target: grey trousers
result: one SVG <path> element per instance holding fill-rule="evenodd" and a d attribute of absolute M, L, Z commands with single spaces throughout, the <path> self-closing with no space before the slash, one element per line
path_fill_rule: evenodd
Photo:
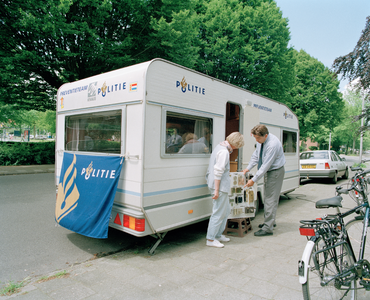
<path fill-rule="evenodd" d="M 264 177 L 264 224 L 262 230 L 272 233 L 273 231 L 273 225 L 275 224 L 276 214 L 278 206 L 280 194 L 282 186 L 285 173 L 285 169 L 284 166 L 280 168 L 272 171 L 267 172 Z"/>

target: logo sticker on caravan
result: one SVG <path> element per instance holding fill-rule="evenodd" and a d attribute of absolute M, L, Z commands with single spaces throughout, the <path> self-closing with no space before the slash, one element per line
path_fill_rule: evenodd
<path fill-rule="evenodd" d="M 293 119 L 293 115 L 292 114 L 288 114 L 286 110 L 285 113 L 282 115 L 286 118 L 284 119 L 289 119 L 287 118 L 292 119 Z"/>
<path fill-rule="evenodd" d="M 96 100 L 96 96 L 97 82 L 92 82 L 94 83 L 90 83 L 88 89 L 88 99 L 86 100 L 90 101 L 94 101 Z"/>
<path fill-rule="evenodd" d="M 64 107 L 64 98 L 63 97 L 59 100 L 61 100 L 61 109 L 65 108 Z"/>
<path fill-rule="evenodd" d="M 70 89 L 65 90 L 60 92 L 61 97 L 62 96 L 65 96 L 71 94 L 82 92 L 83 92 L 88 89 L 88 86 L 86 85 L 84 86 L 82 86 Z"/>
<path fill-rule="evenodd" d="M 135 83 L 130 83 L 129 87 L 129 91 L 132 92 L 136 92 L 137 90 L 137 84 L 138 86 L 137 82 L 133 82 Z"/>
<path fill-rule="evenodd" d="M 191 84 L 188 84 L 186 81 L 185 76 L 184 76 L 181 81 L 176 81 L 176 88 L 180 87 L 180 89 L 183 93 L 187 92 L 191 92 L 198 93 L 204 95 L 205 95 L 205 88 L 203 88 L 199 86 Z"/>
<path fill-rule="evenodd" d="M 272 112 L 272 108 L 266 107 L 261 105 L 255 104 L 253 106 L 258 109 L 269 112 Z"/>
<path fill-rule="evenodd" d="M 103 98 L 104 97 L 109 93 L 112 93 L 118 91 L 127 89 L 126 88 L 126 82 L 118 83 L 111 84 L 107 85 L 106 80 L 100 89 L 99 87 L 98 90 L 98 97 L 100 94 Z"/>

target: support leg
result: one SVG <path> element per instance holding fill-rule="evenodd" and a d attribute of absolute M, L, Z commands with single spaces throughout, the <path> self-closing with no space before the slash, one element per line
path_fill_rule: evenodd
<path fill-rule="evenodd" d="M 148 250 L 148 253 L 151 255 L 153 255 L 156 249 L 161 242 L 164 238 L 167 233 L 168 232 L 165 232 L 161 234 L 159 233 L 158 233 L 154 236 L 155 235 L 151 235 L 157 239 L 157 240 L 153 246 Z"/>

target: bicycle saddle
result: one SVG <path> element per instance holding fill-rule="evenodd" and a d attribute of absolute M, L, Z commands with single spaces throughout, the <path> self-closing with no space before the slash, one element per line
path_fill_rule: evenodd
<path fill-rule="evenodd" d="M 341 200 L 342 202 L 342 197 L 340 196 L 336 196 L 331 198 L 325 199 L 323 199 L 316 202 L 316 208 L 321 208 L 338 207 L 342 207 Z"/>

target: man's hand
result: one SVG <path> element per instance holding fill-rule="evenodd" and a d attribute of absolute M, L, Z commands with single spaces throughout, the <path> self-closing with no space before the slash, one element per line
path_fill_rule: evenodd
<path fill-rule="evenodd" d="M 250 187 L 254 185 L 254 182 L 251 178 L 250 180 L 248 180 L 247 184 L 243 187 L 245 188 L 246 187 Z"/>
<path fill-rule="evenodd" d="M 214 194 L 212 198 L 212 199 L 217 200 L 219 196 L 219 191 L 215 190 Z"/>
<path fill-rule="evenodd" d="M 247 169 L 245 169 L 242 171 L 244 175 L 248 172 L 250 171 Z"/>

